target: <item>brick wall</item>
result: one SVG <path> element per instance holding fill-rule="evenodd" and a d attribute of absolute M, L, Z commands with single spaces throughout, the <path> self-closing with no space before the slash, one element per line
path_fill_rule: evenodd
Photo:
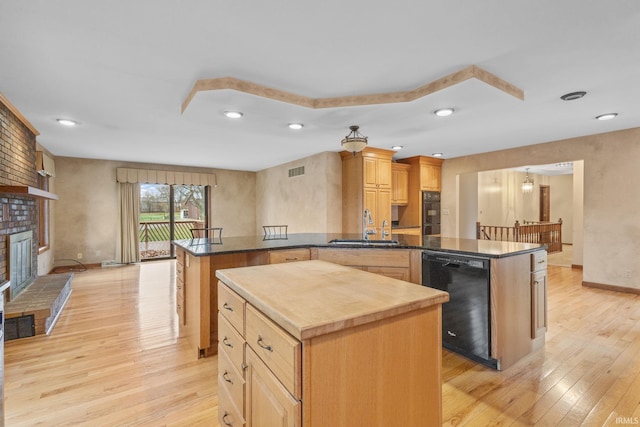
<path fill-rule="evenodd" d="M 37 187 L 37 174 L 35 166 L 36 156 L 36 138 L 32 131 L 7 108 L 4 104 L 0 101 L 0 185 L 21 185 Z M 32 252 L 32 268 L 33 276 L 37 275 L 37 238 L 38 234 L 39 204 L 37 200 L 33 198 L 0 193 L 0 284 L 9 278 L 8 253 L 8 235 L 33 229 L 34 236 Z"/>

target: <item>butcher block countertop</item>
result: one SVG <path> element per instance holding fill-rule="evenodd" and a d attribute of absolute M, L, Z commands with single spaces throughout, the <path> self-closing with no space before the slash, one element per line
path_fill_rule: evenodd
<path fill-rule="evenodd" d="M 303 340 L 379 320 L 449 301 L 448 293 L 395 279 L 319 260 L 216 270 L 216 276 L 237 293 L 299 340 Z"/>

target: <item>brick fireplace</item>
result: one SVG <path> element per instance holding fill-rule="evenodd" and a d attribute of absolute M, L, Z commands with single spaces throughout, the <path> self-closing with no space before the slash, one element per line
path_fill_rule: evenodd
<path fill-rule="evenodd" d="M 0 188 L 36 188 L 38 184 L 38 178 L 36 168 L 36 139 L 37 131 L 25 120 L 21 116 L 9 102 L 0 93 Z M 2 190 L 0 196 L 0 283 L 9 280 L 9 236 L 30 231 L 34 237 L 39 235 L 39 203 L 37 199 L 27 194 L 20 194 Z M 30 253 L 30 268 L 27 269 L 32 279 L 37 276 L 37 267 L 38 245 L 37 238 L 32 238 Z"/>

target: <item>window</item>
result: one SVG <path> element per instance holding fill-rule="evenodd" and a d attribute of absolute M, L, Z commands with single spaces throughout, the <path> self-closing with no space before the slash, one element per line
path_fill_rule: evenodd
<path fill-rule="evenodd" d="M 43 198 L 39 200 L 39 208 L 38 231 L 38 243 L 39 253 L 46 252 L 49 248 L 50 242 L 49 238 L 50 218 L 49 208 L 50 209 L 49 199 Z M 38 188 L 45 191 L 49 191 L 49 176 L 38 174 Z"/>
<path fill-rule="evenodd" d="M 191 229 L 208 227 L 207 212 L 209 186 L 190 185 L 140 184 L 139 240 L 141 260 L 145 260 L 175 257 L 174 249 L 170 241 L 192 238 Z"/>

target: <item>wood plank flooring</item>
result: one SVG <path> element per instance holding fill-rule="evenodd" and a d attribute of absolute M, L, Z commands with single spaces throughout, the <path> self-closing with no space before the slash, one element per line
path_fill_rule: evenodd
<path fill-rule="evenodd" d="M 103 426 L 217 426 L 217 357 L 195 360 L 195 351 L 178 335 L 173 277 L 175 265 L 174 261 L 157 261 L 134 266 L 98 269 L 76 274 L 73 283 L 74 291 L 52 334 L 5 343 L 5 418 L 7 426 L 51 426 L 74 425 Z M 550 426 L 609 426 L 638 424 L 640 419 L 640 296 L 581 287 L 581 270 L 549 266 L 549 330 L 545 347 L 503 372 L 491 370 L 445 350 L 443 354 L 443 426 L 529 425 Z"/>

